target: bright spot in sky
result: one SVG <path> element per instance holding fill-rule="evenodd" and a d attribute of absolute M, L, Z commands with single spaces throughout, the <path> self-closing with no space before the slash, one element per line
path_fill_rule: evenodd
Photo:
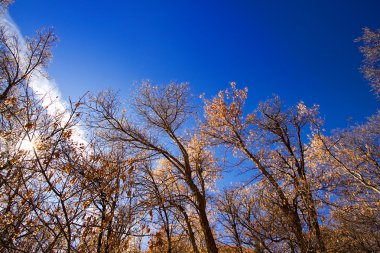
<path fill-rule="evenodd" d="M 20 145 L 20 149 L 27 151 L 33 151 L 33 150 L 35 147 L 35 141 L 33 140 L 25 139 L 21 141 Z"/>

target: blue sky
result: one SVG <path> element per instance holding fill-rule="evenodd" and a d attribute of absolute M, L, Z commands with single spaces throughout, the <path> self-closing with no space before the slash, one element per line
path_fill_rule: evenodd
<path fill-rule="evenodd" d="M 274 93 L 279 94 L 290 106 L 302 99 L 307 105 L 319 104 L 328 129 L 348 126 L 347 120 L 352 117 L 354 122 L 361 122 L 376 111 L 379 105 L 359 71 L 361 57 L 354 39 L 360 36 L 362 27 L 380 28 L 380 1 L 198 1 L 99 1 L 17 0 L 10 8 L 10 14 L 24 35 L 31 36 L 42 26 L 54 28 L 60 40 L 54 51 L 54 58 L 49 68 L 50 76 L 56 80 L 65 99 L 70 96 L 76 98 L 88 91 L 112 88 L 120 91 L 122 96 L 128 96 L 133 83 L 148 79 L 155 83 L 162 84 L 171 81 L 186 81 L 190 83 L 193 93 L 197 95 L 204 92 L 208 96 L 216 94 L 218 90 L 226 88 L 231 81 L 236 81 L 239 87 L 249 86 L 249 108 L 254 108 L 258 101 L 264 100 Z"/>

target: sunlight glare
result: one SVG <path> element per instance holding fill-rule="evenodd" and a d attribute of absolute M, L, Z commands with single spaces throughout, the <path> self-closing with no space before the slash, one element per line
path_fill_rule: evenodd
<path fill-rule="evenodd" d="M 20 145 L 20 149 L 27 151 L 32 151 L 35 147 L 35 145 L 34 140 L 31 140 L 26 139 L 22 140 Z"/>

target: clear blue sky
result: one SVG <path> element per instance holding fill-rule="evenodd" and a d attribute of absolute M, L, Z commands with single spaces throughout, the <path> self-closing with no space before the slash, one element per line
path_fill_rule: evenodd
<path fill-rule="evenodd" d="M 258 101 L 266 99 L 274 93 L 278 94 L 290 105 L 301 99 L 308 105 L 316 103 L 320 105 L 328 129 L 347 126 L 347 119 L 352 116 L 354 122 L 359 122 L 375 112 L 379 103 L 371 93 L 368 85 L 358 70 L 361 60 L 358 44 L 352 41 L 360 35 L 362 27 L 380 28 L 380 1 L 349 1 L 316 1 L 231 1 L 150 1 L 140 0 L 136 1 L 33 0 L 17 0 L 10 8 L 10 13 L 24 35 L 32 35 L 40 26 L 53 27 L 61 40 L 54 50 L 54 58 L 49 70 L 50 76 L 56 80 L 64 97 L 77 97 L 89 90 L 98 90 L 111 87 L 128 96 L 132 83 L 147 79 L 159 84 L 173 81 L 189 81 L 194 94 L 198 95 L 203 92 L 210 96 L 227 87 L 230 81 L 236 81 L 240 87 L 249 86 L 250 98 L 248 107 L 252 108 Z"/>

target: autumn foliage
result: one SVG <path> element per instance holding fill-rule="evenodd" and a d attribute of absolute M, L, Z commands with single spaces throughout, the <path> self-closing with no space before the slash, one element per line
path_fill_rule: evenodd
<path fill-rule="evenodd" d="M 302 102 L 290 107 L 277 96 L 260 103 L 254 111 L 246 111 L 245 104 L 249 98 L 248 89 L 239 89 L 235 83 L 212 98 L 203 97 L 203 108 L 198 106 L 187 83 L 171 83 L 165 86 L 156 86 L 148 82 L 142 83 L 131 97 L 130 104 L 126 110 L 119 96 L 113 91 L 86 94 L 75 102 L 71 102 L 62 110 L 56 108 L 54 102 L 32 89 L 30 83 L 34 75 L 41 72 L 51 58 L 51 48 L 55 45 L 56 37 L 51 30 L 40 31 L 24 45 L 17 37 L 1 26 L 0 36 L 0 252 L 166 252 L 170 253 L 193 252 L 236 252 L 240 253 L 279 252 L 380 252 L 380 116 L 377 112 L 364 123 L 329 133 L 323 129 L 323 122 L 317 105 L 307 106 Z M 379 31 L 366 30 L 361 38 L 364 61 L 362 70 L 376 94 L 379 89 Z M 226 164 L 234 164 L 227 169 L 242 172 L 245 179 L 222 189 L 216 184 L 227 172 Z M 1 2 L 5 8 L 10 1 Z"/>

